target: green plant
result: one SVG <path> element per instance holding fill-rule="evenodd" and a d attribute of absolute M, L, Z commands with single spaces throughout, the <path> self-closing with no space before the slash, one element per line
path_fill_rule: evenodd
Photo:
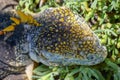
<path fill-rule="evenodd" d="M 37 7 L 39 4 L 40 0 L 19 0 L 19 3 L 16 7 L 17 10 L 22 10 L 24 12 L 32 14 L 31 13 L 39 12 L 40 11 L 38 7 Z"/>
<path fill-rule="evenodd" d="M 44 65 L 43 64 L 38 67 L 33 71 L 34 73 L 34 74 L 33 78 L 37 80 L 120 80 L 120 67 L 116 64 L 111 61 L 112 60 L 106 59 L 104 63 L 94 66 L 77 66 L 61 67 L 48 67 Z"/>

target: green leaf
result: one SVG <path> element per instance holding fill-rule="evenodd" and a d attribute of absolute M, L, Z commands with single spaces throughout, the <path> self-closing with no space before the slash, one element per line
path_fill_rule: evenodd
<path fill-rule="evenodd" d="M 68 73 L 65 78 L 64 80 L 74 80 L 74 77 Z"/>
<path fill-rule="evenodd" d="M 34 3 L 38 4 L 40 1 L 41 0 L 35 0 Z"/>
<path fill-rule="evenodd" d="M 94 16 L 95 10 L 92 10 L 86 15 L 85 20 L 87 21 Z"/>
<path fill-rule="evenodd" d="M 20 7 L 23 7 L 24 6 L 26 1 L 24 1 L 20 0 L 19 3 Z"/>
<path fill-rule="evenodd" d="M 99 24 L 101 25 L 104 21 L 107 16 L 106 13 L 102 13 L 100 17 L 101 17 Z"/>
<path fill-rule="evenodd" d="M 105 63 L 110 67 L 116 72 L 120 71 L 120 67 L 116 64 L 112 62 L 108 59 L 107 60 L 106 58 Z"/>
<path fill-rule="evenodd" d="M 39 71 L 39 72 L 44 71 L 48 71 L 50 69 L 48 67 L 44 65 L 42 65 L 38 66 L 35 70 L 34 68 L 34 72 Z"/>
<path fill-rule="evenodd" d="M 53 75 L 51 75 L 49 80 L 55 80 Z"/>
<path fill-rule="evenodd" d="M 97 1 L 99 0 L 94 0 L 91 6 L 91 8 L 96 9 L 97 7 Z"/>
<path fill-rule="evenodd" d="M 74 79 L 77 80 L 82 80 L 82 74 L 80 72 L 79 75 Z"/>
<path fill-rule="evenodd" d="M 97 80 L 105 80 L 101 73 L 99 73 L 101 72 L 95 69 L 92 69 L 91 72 L 93 75 L 94 76 L 95 76 Z"/>
<path fill-rule="evenodd" d="M 73 69 L 70 74 L 73 75 L 79 72 L 80 72 L 78 67 L 77 69 Z"/>

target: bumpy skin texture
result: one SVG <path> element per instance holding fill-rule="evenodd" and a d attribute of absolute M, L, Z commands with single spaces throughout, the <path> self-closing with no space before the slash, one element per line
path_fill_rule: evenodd
<path fill-rule="evenodd" d="M 23 32 L 21 32 L 25 30 L 24 29 L 22 26 L 24 25 L 19 25 L 21 26 L 18 26 L 14 33 L 9 37 L 8 36 L 10 33 L 11 35 L 11 32 L 6 35 L 2 36 L 0 36 L 0 80 L 2 80 L 9 75 L 15 74 L 13 75 L 15 75 L 23 73 L 25 73 L 25 67 L 29 64 L 31 63 L 31 59 L 29 58 L 28 54 L 22 54 L 20 53 L 19 55 L 18 50 L 18 48 L 15 48 L 20 46 L 17 46 L 19 41 L 21 38 Z M 6 12 L 0 12 L 0 30 L 1 30 L 6 26 L 10 25 L 11 23 L 10 16 L 14 16 L 14 14 L 10 12 L 4 13 Z"/>
<path fill-rule="evenodd" d="M 80 17 L 76 14 L 72 12 L 69 8 L 64 7 L 61 7 L 57 8 L 51 8 L 47 9 L 40 13 L 37 19 L 42 25 L 43 26 L 37 27 L 30 27 L 26 29 L 28 30 L 21 42 L 29 44 L 27 47 L 29 48 L 29 50 L 25 49 L 25 51 L 28 51 L 31 58 L 36 61 L 39 62 L 41 62 L 46 65 L 51 66 L 59 66 L 78 65 L 93 65 L 97 64 L 101 62 L 105 59 L 107 55 L 107 51 L 105 47 L 101 45 L 99 40 L 98 38 L 89 27 L 85 21 Z M 22 43 L 18 44 L 21 45 L 21 44 Z M 26 39 L 25 37 L 26 34 Z"/>
<path fill-rule="evenodd" d="M 6 77 L 7 76 L 13 74 L 17 74 L 15 75 L 19 74 L 24 73 L 26 64 L 28 64 L 29 60 L 28 62 L 29 59 L 27 58 L 28 56 L 27 55 L 19 54 L 15 53 L 15 51 L 13 47 L 6 42 L 4 41 L 0 41 L 0 80 Z M 22 59 L 23 58 L 24 58 L 26 59 Z M 25 57 L 26 55 L 26 58 Z"/>

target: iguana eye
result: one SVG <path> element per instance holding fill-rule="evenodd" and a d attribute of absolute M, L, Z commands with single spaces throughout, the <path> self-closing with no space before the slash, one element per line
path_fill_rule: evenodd
<path fill-rule="evenodd" d="M 91 54 L 89 55 L 87 55 L 87 59 L 90 60 L 94 60 L 95 58 L 95 56 Z"/>

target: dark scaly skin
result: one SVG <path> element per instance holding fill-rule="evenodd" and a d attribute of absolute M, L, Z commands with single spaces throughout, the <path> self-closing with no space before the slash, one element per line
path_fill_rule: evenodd
<path fill-rule="evenodd" d="M 48 50 L 50 52 L 55 53 L 62 54 L 70 52 L 74 53 L 73 56 L 75 53 L 76 57 L 83 57 L 77 54 L 77 53 L 81 51 L 82 49 L 84 52 L 84 48 L 86 50 L 88 50 L 88 54 L 90 52 L 94 53 L 95 52 L 94 48 L 93 51 L 91 48 L 93 47 L 87 47 L 93 45 L 94 41 L 94 39 L 95 39 L 93 34 L 88 26 L 87 27 L 86 23 L 81 20 L 82 19 L 75 19 L 75 15 L 68 9 L 64 9 L 60 8 L 62 9 L 57 9 L 52 12 L 50 10 L 50 14 L 49 11 L 48 11 L 45 16 L 45 14 L 44 12 L 45 18 L 46 24 L 50 25 L 49 26 L 46 26 L 41 32 L 39 36 L 39 38 L 38 42 L 41 42 L 44 40 L 40 40 L 45 37 L 47 38 L 47 40 L 45 40 L 42 46 L 44 46 L 46 50 Z M 78 46 L 78 41 L 81 41 L 81 44 L 79 45 Z M 41 43 L 38 45 L 38 49 L 41 45 Z M 50 41 L 52 41 L 50 45 L 48 42 Z M 53 15 L 53 18 L 52 16 L 48 17 L 50 16 L 48 15 Z M 85 40 L 88 38 L 90 40 Z M 53 20 L 51 19 L 54 18 Z M 76 48 L 78 49 L 73 49 Z M 49 22 L 47 22 L 48 20 Z M 48 23 L 50 22 L 50 24 Z M 82 23 L 84 23 L 86 24 L 84 24 Z M 44 17 L 43 18 L 44 20 Z M 46 41 L 46 44 L 45 42 Z M 56 47 L 53 47 L 54 46 Z"/>
<path fill-rule="evenodd" d="M 60 8 L 51 8 L 47 9 L 39 14 L 37 17 L 37 20 L 43 25 L 39 27 L 32 27 L 28 30 L 27 37 L 27 41 L 29 45 L 29 51 L 30 57 L 34 60 L 38 62 L 41 62 L 46 65 L 51 66 L 57 66 L 80 65 L 93 65 L 97 64 L 101 62 L 106 58 L 107 54 L 106 48 L 100 44 L 100 42 L 98 38 L 92 31 L 84 20 L 76 14 L 75 14 L 68 8 L 62 7 L 58 7 Z"/>
<path fill-rule="evenodd" d="M 0 41 L 0 80 L 4 78 L 9 75 L 14 74 L 19 74 L 24 73 L 25 69 L 25 66 L 27 65 L 23 64 L 24 62 L 24 60 L 21 60 L 20 57 L 22 57 L 22 54 L 15 54 L 14 52 L 14 48 L 8 44 L 4 41 Z"/>
<path fill-rule="evenodd" d="M 15 75 L 23 73 L 25 73 L 25 68 L 29 63 L 30 65 L 31 61 L 28 55 L 29 54 L 19 54 L 17 49 L 16 46 L 18 43 L 21 37 L 23 32 L 21 31 L 25 31 L 24 30 L 22 26 L 24 25 L 20 25 L 11 36 L 6 39 L 5 39 L 10 33 L 11 35 L 11 32 L 4 36 L 0 36 L 0 80 L 2 80 L 9 75 L 15 74 L 13 75 Z M 10 25 L 11 23 L 10 16 L 14 16 L 15 14 L 14 15 L 12 11 L 12 13 L 10 12 L 4 13 L 6 12 L 0 12 L 0 30 L 1 30 L 6 26 Z"/>

